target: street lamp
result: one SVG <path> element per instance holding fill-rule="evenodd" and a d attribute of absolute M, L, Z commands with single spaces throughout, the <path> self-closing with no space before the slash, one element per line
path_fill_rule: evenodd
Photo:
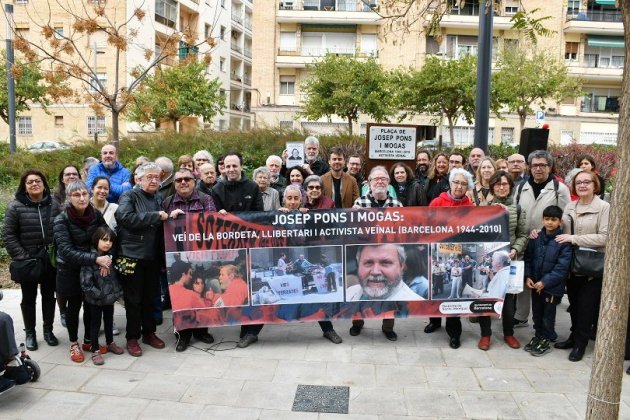
<path fill-rule="evenodd" d="M 5 4 L 5 14 L 7 22 L 6 49 L 6 54 L 7 60 L 6 64 L 7 76 L 8 98 L 9 137 L 10 153 L 13 154 L 16 152 L 16 115 L 15 92 L 15 86 L 13 74 L 14 57 L 13 42 L 13 4 Z"/>

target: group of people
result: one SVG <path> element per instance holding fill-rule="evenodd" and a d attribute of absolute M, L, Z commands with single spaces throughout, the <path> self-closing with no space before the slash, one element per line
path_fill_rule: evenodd
<path fill-rule="evenodd" d="M 486 278 L 480 292 L 502 295 L 503 273 L 513 259 L 526 259 L 526 291 L 517 295 L 505 294 L 502 318 L 504 341 L 513 349 L 522 346 L 514 336 L 514 327 L 526 326 L 532 309 L 535 335 L 525 349 L 543 355 L 557 338 L 554 328 L 555 308 L 567 290 L 571 311 L 571 334 L 554 347 L 571 349 L 569 360 L 580 361 L 597 321 L 602 279 L 569 272 L 566 249 L 573 245 L 604 251 L 607 235 L 609 204 L 600 198 L 604 186 L 591 156 L 582 157 L 576 164 L 580 168 L 567 185 L 551 172 L 554 162 L 550 152 L 538 150 L 525 157 L 516 153 L 503 162 L 507 170 L 497 168 L 497 162 L 476 147 L 467 157 L 457 151 L 433 155 L 425 150 L 418 151 L 414 170 L 402 161 L 388 169 L 376 165 L 363 179 L 363 155 L 347 155 L 342 147 L 333 147 L 324 160 L 317 137 L 309 136 L 304 141 L 304 164 L 287 168 L 288 152 L 267 157 L 265 166 L 255 169 L 251 180 L 244 173 L 242 155 L 232 151 L 215 160 L 205 149 L 179 158 L 176 165 L 165 155 L 152 160 L 140 156 L 131 172 L 120 163 L 115 146 L 103 146 L 100 160 L 88 157 L 82 169 L 70 164 L 61 171 L 56 189 L 51 190 L 45 175 L 36 169 L 23 172 L 14 199 L 7 208 L 3 237 L 12 260 L 30 259 L 45 249 L 57 253 L 38 279 L 20 281 L 27 349 L 36 350 L 36 294 L 40 290 L 42 305 L 43 337 L 49 346 L 59 345 L 52 328 L 57 301 L 68 333 L 71 360 L 82 363 L 88 350 L 95 365 L 103 364 L 103 353 L 123 354 L 123 348 L 114 342 L 113 305 L 122 295 L 126 317 L 126 349 L 131 356 L 142 356 L 141 342 L 157 349 L 166 347 L 156 333 L 156 325 L 162 322 L 162 310 L 170 306 L 164 254 L 162 223 L 191 212 L 304 211 L 315 209 L 426 206 L 441 207 L 498 205 L 509 213 L 510 251 L 495 251 L 488 261 L 482 261 Z M 364 281 L 353 293 L 367 297 L 390 293 L 414 293 L 427 298 L 431 286 L 425 276 L 401 274 L 402 281 Z M 386 262 L 395 267 L 405 262 L 405 249 L 383 245 L 381 249 L 364 248 L 357 255 L 358 265 L 369 256 L 378 265 Z M 476 264 L 466 255 L 462 261 L 453 262 L 449 275 L 460 284 L 451 287 L 457 297 L 460 285 L 469 284 Z M 193 338 L 209 344 L 215 340 L 206 328 L 178 332 L 177 351 L 184 351 Z M 450 348 L 460 348 L 461 324 L 459 316 L 445 318 Z M 246 347 L 256 342 L 263 325 L 242 325 L 238 347 Z M 175 267 L 181 287 L 192 291 L 196 279 L 191 267 L 179 264 Z M 483 350 L 490 349 L 491 317 L 479 317 L 481 336 L 478 347 Z M 324 337 L 337 344 L 343 342 L 330 321 L 319 321 Z M 382 320 L 382 331 L 387 339 L 396 341 L 393 317 Z M 221 283 L 223 291 L 238 277 L 236 271 L 224 266 Z M 433 264 L 433 293 L 439 292 L 440 264 Z M 432 318 L 424 331 L 431 334 L 441 327 L 442 318 Z M 348 334 L 358 336 L 364 324 L 357 316 Z M 84 339 L 80 345 L 78 334 L 81 307 L 83 311 Z M 103 319 L 106 343 L 100 346 L 97 338 Z M 540 252 L 539 245 L 559 252 Z M 284 269 L 297 269 L 296 262 Z"/>

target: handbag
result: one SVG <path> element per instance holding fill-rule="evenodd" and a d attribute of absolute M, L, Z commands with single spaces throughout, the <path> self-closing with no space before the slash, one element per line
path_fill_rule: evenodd
<path fill-rule="evenodd" d="M 605 253 L 597 251 L 593 249 L 577 246 L 573 246 L 573 254 L 571 262 L 571 273 L 584 276 L 599 278 L 603 278 Z M 574 235 L 574 222 L 573 217 L 569 216 L 571 223 L 571 234 Z"/>
<path fill-rule="evenodd" d="M 48 252 L 46 247 L 42 247 L 34 257 L 21 260 L 15 260 L 10 263 L 9 269 L 11 278 L 14 282 L 19 284 L 23 283 L 38 282 L 46 272 L 48 256 Z"/>

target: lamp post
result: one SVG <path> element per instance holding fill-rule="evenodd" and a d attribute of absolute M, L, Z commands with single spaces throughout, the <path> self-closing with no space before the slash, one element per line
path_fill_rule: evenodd
<path fill-rule="evenodd" d="M 488 150 L 489 117 L 490 97 L 491 64 L 492 48 L 492 30 L 493 26 L 494 0 L 481 0 L 479 12 L 479 43 L 477 69 L 477 80 L 475 116 L 474 146 L 483 149 L 487 154 Z"/>
<path fill-rule="evenodd" d="M 15 84 L 13 74 L 14 57 L 13 42 L 13 4 L 5 4 L 5 14 L 7 22 L 6 49 L 6 54 L 7 60 L 6 64 L 7 76 L 8 100 L 9 141 L 11 155 L 16 153 L 16 115 L 15 92 Z"/>

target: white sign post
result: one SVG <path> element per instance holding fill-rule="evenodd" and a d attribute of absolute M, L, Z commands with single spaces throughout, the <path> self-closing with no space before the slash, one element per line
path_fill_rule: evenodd
<path fill-rule="evenodd" d="M 369 132 L 369 159 L 394 160 L 414 160 L 416 147 L 416 127 L 404 126 L 385 126 L 371 125 Z"/>
<path fill-rule="evenodd" d="M 545 112 L 541 110 L 537 110 L 539 111 L 536 111 L 536 117 L 535 115 L 536 121 L 539 125 L 540 124 L 544 122 L 545 118 Z"/>

